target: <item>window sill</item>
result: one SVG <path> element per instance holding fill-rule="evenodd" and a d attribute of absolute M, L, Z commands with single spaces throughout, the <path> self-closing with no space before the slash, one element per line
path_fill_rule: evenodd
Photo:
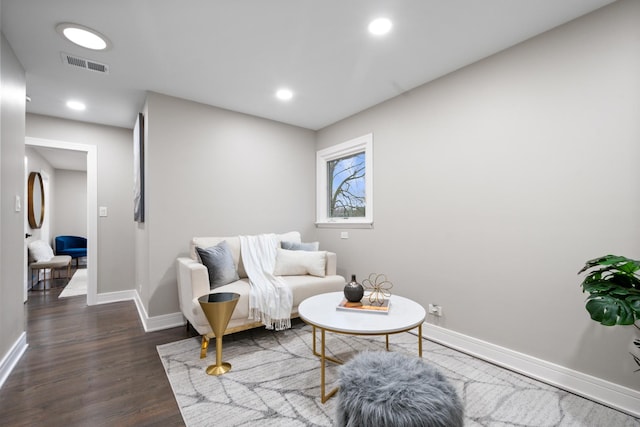
<path fill-rule="evenodd" d="M 349 228 L 354 229 L 373 229 L 373 222 L 315 222 L 316 228 L 328 228 L 345 229 Z"/>

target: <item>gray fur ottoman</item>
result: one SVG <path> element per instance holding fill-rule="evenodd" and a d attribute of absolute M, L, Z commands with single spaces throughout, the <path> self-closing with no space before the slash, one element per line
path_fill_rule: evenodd
<path fill-rule="evenodd" d="M 418 358 L 392 352 L 364 352 L 357 355 L 340 368 L 340 386 L 337 398 L 336 422 L 338 426 L 354 427 L 359 426 L 394 427 L 463 427 L 463 406 L 453 387 L 440 372 Z"/>

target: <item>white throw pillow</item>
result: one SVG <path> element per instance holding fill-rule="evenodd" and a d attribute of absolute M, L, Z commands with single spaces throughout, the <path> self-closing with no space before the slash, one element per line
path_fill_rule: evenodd
<path fill-rule="evenodd" d="M 52 248 L 45 241 L 41 240 L 37 240 L 29 243 L 28 247 L 32 257 L 36 261 L 48 261 L 52 259 L 54 255 Z"/>
<path fill-rule="evenodd" d="M 308 274 L 319 277 L 325 277 L 326 259 L 326 251 L 300 251 L 288 250 L 277 248 L 277 256 L 273 275 L 278 276 L 303 275 Z"/>

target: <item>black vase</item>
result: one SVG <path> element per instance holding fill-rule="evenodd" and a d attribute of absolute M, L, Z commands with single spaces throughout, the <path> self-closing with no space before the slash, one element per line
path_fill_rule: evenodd
<path fill-rule="evenodd" d="M 356 281 L 356 276 L 352 275 L 351 281 L 345 285 L 344 290 L 344 294 L 346 299 L 350 302 L 359 302 L 362 298 L 364 294 L 364 290 L 363 286 Z"/>

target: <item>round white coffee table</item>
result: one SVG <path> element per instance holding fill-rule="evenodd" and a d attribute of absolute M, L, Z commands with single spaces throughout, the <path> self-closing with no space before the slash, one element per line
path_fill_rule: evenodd
<path fill-rule="evenodd" d="M 355 335 L 386 335 L 386 347 L 389 351 L 389 335 L 408 331 L 418 327 L 418 355 L 422 358 L 422 325 L 426 316 L 426 312 L 422 306 L 412 300 L 396 295 L 391 295 L 388 313 L 359 312 L 338 310 L 337 306 L 344 298 L 342 291 L 317 295 L 303 300 L 298 307 L 298 314 L 301 319 L 312 326 L 313 332 L 313 353 L 321 359 L 321 399 L 323 404 L 338 391 L 337 387 L 325 395 L 325 364 L 327 360 L 339 364 L 343 362 L 325 354 L 325 332 Z M 316 349 L 316 329 L 320 329 L 321 339 L 321 347 L 319 354 Z"/>

